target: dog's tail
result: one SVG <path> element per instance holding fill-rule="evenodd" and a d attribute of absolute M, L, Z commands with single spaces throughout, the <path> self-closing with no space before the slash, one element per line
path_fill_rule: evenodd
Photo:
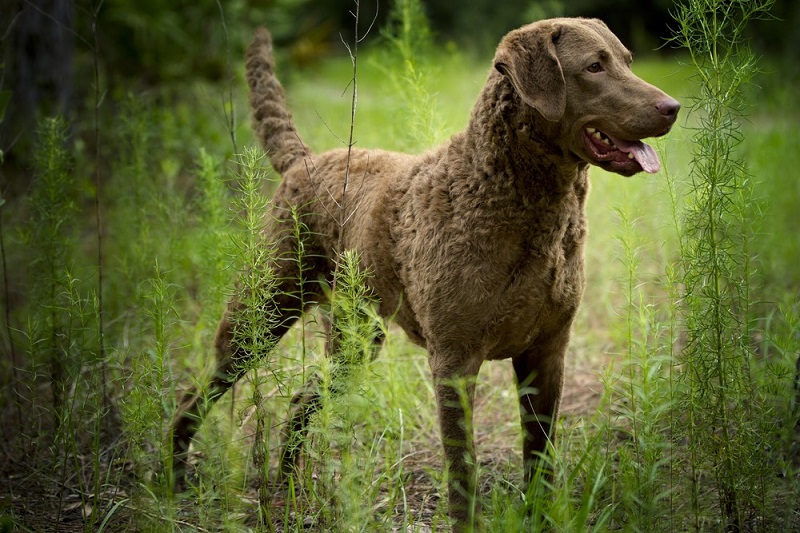
<path fill-rule="evenodd" d="M 291 167 L 293 163 L 309 153 L 297 134 L 291 114 L 286 105 L 284 91 L 275 74 L 275 67 L 271 34 L 263 27 L 257 30 L 253 41 L 248 49 L 246 59 L 246 76 L 250 90 L 249 99 L 253 114 L 253 120 L 257 135 L 267 153 L 276 172 L 282 174 Z"/>

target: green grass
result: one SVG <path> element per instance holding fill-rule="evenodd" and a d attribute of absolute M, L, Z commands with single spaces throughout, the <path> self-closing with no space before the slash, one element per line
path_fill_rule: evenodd
<path fill-rule="evenodd" d="M 291 395 L 313 370 L 326 371 L 323 334 L 315 314 L 285 337 L 271 356 L 213 409 L 197 438 L 198 477 L 188 493 L 174 495 L 161 470 L 169 461 L 163 433 L 177 393 L 209 374 L 216 322 L 233 287 L 232 235 L 237 235 L 236 170 L 216 86 L 190 86 L 163 109 L 139 95 L 114 101 L 121 113 L 102 116 L 104 165 L 108 168 L 103 207 L 107 233 L 105 307 L 108 384 L 119 421 L 111 436 L 98 429 L 96 342 L 92 335 L 94 274 L 90 217 L 57 208 L 70 217 L 70 237 L 39 249 L 20 236 L 21 220 L 34 220 L 34 206 L 21 199 L 2 207 L 10 279 L 25 295 L 11 310 L 16 348 L 30 358 L 18 369 L 21 382 L 8 384 L 3 393 L 7 427 L 14 427 L 15 406 L 23 405 L 28 429 L 8 441 L 15 483 L 0 498 L 0 512 L 22 528 L 51 529 L 56 518 L 84 523 L 77 515 L 91 502 L 94 527 L 108 519 L 108 528 L 164 531 L 301 529 L 305 520 L 319 529 L 385 531 L 401 526 L 413 531 L 441 530 L 445 524 L 444 484 L 433 393 L 425 353 L 391 326 L 381 355 L 360 373 L 360 387 L 338 398 L 335 407 L 323 411 L 309 434 L 309 459 L 293 492 L 260 492 L 252 453 L 262 453 L 273 478 L 280 431 Z M 633 70 L 685 103 L 679 123 L 668 136 L 655 142 L 665 167 L 660 174 L 625 178 L 592 168 L 588 210 L 590 233 L 586 254 L 587 287 L 571 345 L 562 428 L 553 459 L 557 473 L 551 492 L 537 498 L 548 522 L 556 531 L 672 531 L 688 529 L 718 530 L 710 483 L 700 486 L 702 517 L 692 515 L 686 465 L 688 450 L 669 433 L 683 422 L 674 411 L 674 354 L 681 349 L 683 326 L 672 312 L 678 304 L 680 281 L 671 271 L 681 251 L 676 225 L 685 205 L 695 117 L 687 108 L 695 91 L 688 68 L 679 58 L 636 60 Z M 764 200 L 764 215 L 752 253 L 757 262 L 757 298 L 761 306 L 752 342 L 761 348 L 754 365 L 768 368 L 774 416 L 787 419 L 773 428 L 770 470 L 763 475 L 770 489 L 752 522 L 756 531 L 783 531 L 799 525 L 790 503 L 798 492 L 796 463 L 791 463 L 791 370 L 799 342 L 793 336 L 798 308 L 800 245 L 795 209 L 800 188 L 792 170 L 800 166 L 798 107 L 776 90 L 754 101 L 741 149 L 753 175 L 755 196 Z M 485 364 L 476 391 L 475 425 L 486 531 L 509 531 L 529 527 L 522 503 L 518 407 L 508 362 Z M 282 62 L 279 69 L 303 141 L 316 151 L 341 146 L 349 127 L 351 66 L 346 58 L 334 58 L 300 71 Z M 403 75 L 387 76 L 387 52 L 365 45 L 360 61 L 356 145 L 420 152 L 432 146 L 409 139 L 407 124 L 417 113 L 398 89 Z M 434 68 L 417 83 L 433 103 L 427 137 L 441 143 L 464 126 L 488 71 L 489 59 L 441 52 L 425 61 Z M 71 366 L 51 394 L 46 343 L 70 341 Z M 65 253 L 49 261 L 55 296 L 35 294 L 43 286 L 24 267 L 42 251 Z M 245 85 L 240 71 L 235 86 L 239 147 L 255 144 L 246 122 Z M 88 155 L 77 146 L 75 189 L 64 193 L 83 206 L 87 196 Z M 257 428 L 267 423 L 266 446 L 253 446 Z M 29 518 L 29 509 L 58 508 L 39 521 Z M 59 323 L 42 316 L 41 309 L 52 310 Z M 794 107 L 765 105 L 774 99 Z M 57 455 L 48 446 L 64 443 Z M 63 430 L 49 420 L 54 413 Z"/>

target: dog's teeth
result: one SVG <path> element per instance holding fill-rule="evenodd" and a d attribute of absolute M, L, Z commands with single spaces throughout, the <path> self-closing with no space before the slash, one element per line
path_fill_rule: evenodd
<path fill-rule="evenodd" d="M 594 128 L 586 128 L 586 131 L 590 134 L 594 134 L 597 130 Z"/>
<path fill-rule="evenodd" d="M 602 138 L 603 143 L 609 146 L 613 145 L 612 144 L 612 141 L 611 143 L 610 139 L 603 137 L 605 138 Z"/>
<path fill-rule="evenodd" d="M 593 134 L 596 139 L 601 140 L 603 139 L 603 135 L 598 131 L 594 131 L 596 132 Z"/>
<path fill-rule="evenodd" d="M 633 153 L 628 153 L 628 159 L 633 160 L 635 159 Z"/>

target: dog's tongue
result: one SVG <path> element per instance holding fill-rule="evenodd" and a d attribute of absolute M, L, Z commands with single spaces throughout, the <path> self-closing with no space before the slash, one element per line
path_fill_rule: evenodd
<path fill-rule="evenodd" d="M 619 150 L 623 152 L 632 154 L 635 159 L 641 166 L 644 171 L 651 174 L 659 171 L 661 165 L 658 157 L 654 149 L 647 144 L 640 141 L 628 141 L 616 138 L 606 133 Z"/>

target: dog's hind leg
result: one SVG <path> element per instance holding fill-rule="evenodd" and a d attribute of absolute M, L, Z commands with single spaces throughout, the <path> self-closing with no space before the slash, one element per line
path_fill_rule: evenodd
<path fill-rule="evenodd" d="M 217 364 L 211 380 L 204 389 L 192 389 L 183 395 L 172 425 L 171 434 L 173 449 L 173 469 L 175 486 L 182 487 L 185 478 L 189 445 L 199 428 L 205 415 L 219 398 L 225 394 L 245 373 L 252 355 L 240 347 L 236 346 L 234 335 L 237 314 L 242 312 L 244 305 L 237 300 L 232 300 L 218 328 L 215 345 Z M 264 342 L 277 342 L 287 331 L 304 310 L 317 302 L 321 296 L 318 282 L 306 282 L 301 286 L 299 273 L 290 261 L 277 261 L 276 278 L 278 282 L 271 301 L 278 316 L 271 323 L 264 333 Z"/>
<path fill-rule="evenodd" d="M 283 445 L 279 472 L 280 480 L 284 480 L 293 475 L 298 456 L 303 447 L 308 423 L 311 416 L 319 410 L 322 398 L 320 392 L 321 380 L 317 374 L 308 379 L 302 388 L 293 397 L 290 404 L 288 420 L 282 435 Z"/>
<path fill-rule="evenodd" d="M 322 381 L 319 375 L 314 375 L 308 379 L 304 385 L 291 399 L 288 421 L 283 432 L 283 450 L 281 458 L 279 475 L 284 479 L 293 474 L 299 454 L 302 449 L 306 434 L 309 420 L 320 408 L 322 404 L 322 398 L 321 391 Z M 359 363 L 338 361 L 334 366 L 333 375 L 331 376 L 329 393 L 332 398 L 338 396 L 346 385 L 350 369 L 350 365 Z M 340 354 L 340 345 L 335 341 L 336 335 L 331 335 L 331 324 L 329 318 L 323 315 L 326 332 L 326 354 L 333 357 L 335 362 Z M 384 330 L 376 324 L 372 341 L 370 358 L 375 359 L 384 341 Z M 367 319 L 366 315 L 360 318 Z"/>

